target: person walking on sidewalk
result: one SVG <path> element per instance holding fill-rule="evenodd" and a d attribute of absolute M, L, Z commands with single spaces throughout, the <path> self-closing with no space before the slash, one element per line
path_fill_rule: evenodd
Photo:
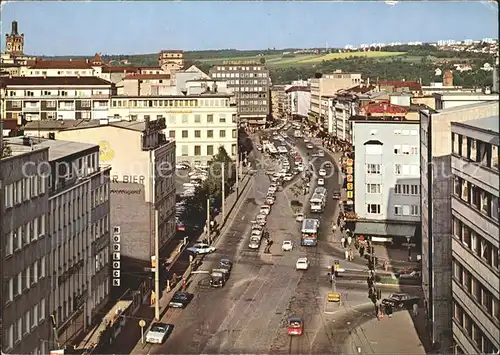
<path fill-rule="evenodd" d="M 352 242 L 352 237 L 349 235 L 347 239 L 347 245 L 350 246 L 351 246 Z"/>
<path fill-rule="evenodd" d="M 349 258 L 349 250 L 346 249 L 345 252 L 345 260 L 347 260 L 348 262 Z"/>
<path fill-rule="evenodd" d="M 341 241 L 342 248 L 346 248 L 346 240 L 344 236 L 342 236 Z"/>
<path fill-rule="evenodd" d="M 418 316 L 418 311 L 419 307 L 418 304 L 415 303 L 413 306 L 413 316 L 416 317 Z"/>

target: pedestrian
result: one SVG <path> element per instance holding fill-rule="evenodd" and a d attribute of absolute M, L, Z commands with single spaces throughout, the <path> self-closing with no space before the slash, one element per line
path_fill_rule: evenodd
<path fill-rule="evenodd" d="M 353 253 L 352 249 L 349 249 L 349 260 L 352 261 L 353 261 L 354 257 L 353 258 Z"/>
<path fill-rule="evenodd" d="M 392 319 L 393 310 L 392 305 L 388 304 L 387 306 L 386 304 L 386 313 L 390 319 L 391 317 Z"/>
<path fill-rule="evenodd" d="M 345 260 L 349 260 L 349 252 L 346 248 L 345 253 Z"/>
<path fill-rule="evenodd" d="M 348 236 L 347 241 L 348 246 L 351 246 L 352 242 L 352 237 L 350 236 Z"/>
<path fill-rule="evenodd" d="M 344 236 L 342 236 L 341 241 L 342 248 L 345 248 L 346 247 L 345 243 L 346 241 Z"/>
<path fill-rule="evenodd" d="M 356 238 L 354 242 L 354 246 L 357 251 L 360 247 L 360 245 L 358 239 Z"/>
<path fill-rule="evenodd" d="M 387 271 L 388 269 L 388 262 L 386 259 L 384 262 L 384 270 Z"/>
<path fill-rule="evenodd" d="M 418 311 L 419 307 L 417 303 L 413 304 L 413 316 L 416 317 L 418 316 Z"/>

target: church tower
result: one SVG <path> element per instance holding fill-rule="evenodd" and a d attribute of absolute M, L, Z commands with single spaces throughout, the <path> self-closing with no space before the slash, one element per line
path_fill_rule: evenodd
<path fill-rule="evenodd" d="M 20 56 L 24 55 L 24 34 L 18 34 L 18 25 L 17 21 L 13 21 L 12 26 L 11 33 L 6 35 L 6 49 L 7 53 L 13 56 Z"/>

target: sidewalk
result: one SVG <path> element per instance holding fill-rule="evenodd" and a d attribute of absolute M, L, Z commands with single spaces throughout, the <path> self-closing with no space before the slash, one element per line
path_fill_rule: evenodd
<path fill-rule="evenodd" d="M 422 310 L 415 320 L 407 310 L 394 313 L 392 318 L 385 316 L 378 321 L 375 317 L 360 325 L 354 330 L 351 333 L 344 344 L 344 354 L 427 354 L 426 350 L 430 350 L 430 339 L 427 337 L 421 339 L 419 335 L 418 326 L 414 326 L 414 320 L 418 323 L 426 322 Z"/>

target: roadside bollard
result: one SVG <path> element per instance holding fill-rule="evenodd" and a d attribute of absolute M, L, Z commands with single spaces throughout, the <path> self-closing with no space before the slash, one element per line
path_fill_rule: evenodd
<path fill-rule="evenodd" d="M 166 292 L 170 292 L 171 291 L 170 280 L 167 280 L 166 288 Z"/>

